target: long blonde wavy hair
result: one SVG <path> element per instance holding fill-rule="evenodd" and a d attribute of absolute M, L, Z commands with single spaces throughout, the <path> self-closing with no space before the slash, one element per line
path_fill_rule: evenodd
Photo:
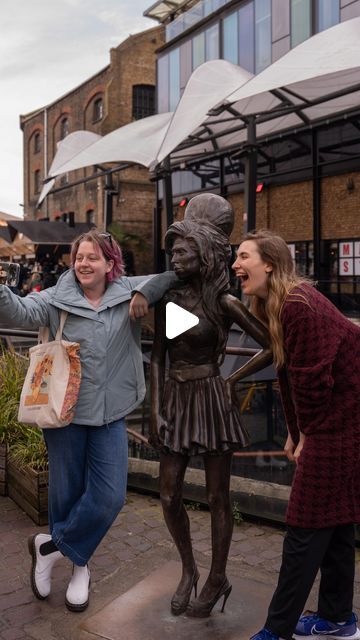
<path fill-rule="evenodd" d="M 264 299 L 254 295 L 250 297 L 250 309 L 257 318 L 267 326 L 271 339 L 275 367 L 280 368 L 285 362 L 285 357 L 283 333 L 280 316 L 283 303 L 294 287 L 307 283 L 312 285 L 313 282 L 296 274 L 295 267 L 289 248 L 283 238 L 268 230 L 260 230 L 249 233 L 242 240 L 252 240 L 256 242 L 261 259 L 272 266 L 272 270 L 268 275 L 268 297 Z"/>

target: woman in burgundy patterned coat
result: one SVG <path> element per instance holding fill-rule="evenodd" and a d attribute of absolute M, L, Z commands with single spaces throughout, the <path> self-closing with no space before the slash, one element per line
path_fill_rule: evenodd
<path fill-rule="evenodd" d="M 265 627 L 250 640 L 270 640 L 323 637 L 359 639 L 360 635 L 352 608 L 355 565 L 355 546 L 354 523 L 360 523 L 360 328 L 344 316 L 307 281 L 296 276 L 290 252 L 284 240 L 269 231 L 261 231 L 246 236 L 239 248 L 233 268 L 240 279 L 243 293 L 250 296 L 252 312 L 269 328 L 289 435 L 285 447 L 288 458 L 297 464 L 286 516 L 287 528 L 278 585 L 271 601 Z M 312 615 L 301 615 L 319 568 L 321 573 L 317 612 Z"/>

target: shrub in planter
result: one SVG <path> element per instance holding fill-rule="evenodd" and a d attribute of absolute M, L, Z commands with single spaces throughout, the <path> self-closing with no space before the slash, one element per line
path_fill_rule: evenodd
<path fill-rule="evenodd" d="M 2 352 L 0 356 L 0 441 L 7 449 L 7 458 L 5 474 L 8 494 L 37 524 L 45 524 L 47 520 L 47 508 L 48 464 L 46 447 L 40 430 L 17 421 L 18 406 L 22 387 L 28 365 L 28 360 L 12 350 Z"/>
<path fill-rule="evenodd" d="M 3 351 L 0 355 L 0 495 L 7 495 L 7 466 L 8 448 L 10 443 L 15 441 L 19 433 L 19 424 L 17 420 L 18 403 L 22 386 L 26 371 L 27 365 L 26 359 L 22 358 L 12 351 Z"/>
<path fill-rule="evenodd" d="M 1 352 L 0 357 L 0 443 L 5 443 L 9 444 L 16 441 L 24 425 L 18 422 L 17 418 L 19 401 L 22 388 L 28 365 L 28 359 L 11 350 Z"/>

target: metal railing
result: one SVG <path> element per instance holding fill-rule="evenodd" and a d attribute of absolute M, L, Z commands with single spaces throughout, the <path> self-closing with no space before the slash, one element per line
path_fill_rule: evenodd
<path fill-rule="evenodd" d="M 0 325 L 0 337 L 10 339 L 7 343 L 7 346 L 16 349 L 16 344 L 12 343 L 11 338 L 26 338 L 32 343 L 37 342 L 39 332 L 31 330 L 26 330 L 14 328 L 2 327 Z M 284 451 L 280 450 L 258 450 L 254 451 L 235 451 L 233 456 L 241 458 L 261 456 L 268 457 L 278 456 L 282 457 L 286 455 Z M 240 356 L 254 356 L 258 351 L 258 349 L 241 347 L 227 346 L 226 349 L 226 354 Z M 149 448 L 152 448 L 145 436 L 133 429 L 127 428 L 128 435 L 139 444 Z M 146 339 L 141 340 L 141 345 L 147 347 L 152 346 L 152 340 Z"/>

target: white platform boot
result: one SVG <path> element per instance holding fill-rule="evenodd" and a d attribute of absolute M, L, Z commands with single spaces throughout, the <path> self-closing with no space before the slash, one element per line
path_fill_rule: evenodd
<path fill-rule="evenodd" d="M 32 557 L 32 564 L 30 577 L 31 587 L 34 594 L 38 599 L 43 600 L 50 594 L 51 588 L 51 574 L 55 563 L 64 557 L 58 550 L 42 555 L 40 547 L 45 543 L 51 542 L 52 538 L 49 534 L 40 533 L 29 537 L 28 542 L 28 546 L 29 552 Z"/>
<path fill-rule="evenodd" d="M 89 603 L 90 573 L 87 565 L 85 566 L 81 566 L 73 565 L 73 574 L 66 593 L 65 603 L 68 609 L 75 612 L 79 612 L 85 610 Z"/>

